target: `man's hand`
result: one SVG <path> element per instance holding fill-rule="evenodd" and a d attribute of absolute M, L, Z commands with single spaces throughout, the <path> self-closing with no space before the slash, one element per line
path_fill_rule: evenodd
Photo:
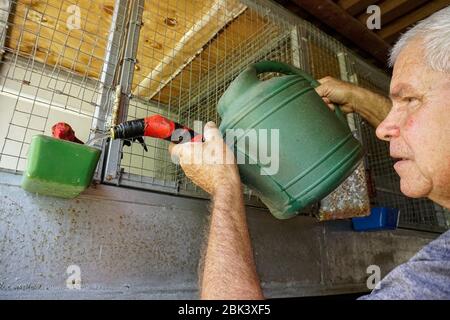
<path fill-rule="evenodd" d="M 169 149 L 173 160 L 178 160 L 187 177 L 204 190 L 213 196 L 222 189 L 229 188 L 240 188 L 240 179 L 234 155 L 225 143 L 220 132 L 217 128 L 214 122 L 208 122 L 205 126 L 203 135 L 205 142 L 193 142 L 181 144 L 170 144 Z"/>
<path fill-rule="evenodd" d="M 360 88 L 350 83 L 339 80 L 329 76 L 318 80 L 321 84 L 319 87 L 315 88 L 317 92 L 332 110 L 334 110 L 334 104 L 340 105 L 342 112 L 348 113 L 355 112 L 356 108 L 358 104 L 359 93 Z"/>
<path fill-rule="evenodd" d="M 330 77 L 324 77 L 318 81 L 322 84 L 315 89 L 329 107 L 334 110 L 333 104 L 339 105 L 342 111 L 345 113 L 357 112 L 376 128 L 384 119 L 390 111 L 392 105 L 390 99 L 373 92 L 350 83 L 346 82 Z"/>

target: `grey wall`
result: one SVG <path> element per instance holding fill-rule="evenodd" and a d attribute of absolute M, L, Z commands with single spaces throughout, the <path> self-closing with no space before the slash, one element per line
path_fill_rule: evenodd
<path fill-rule="evenodd" d="M 197 298 L 197 266 L 207 224 L 208 201 L 191 199 L 101 185 L 90 189 L 76 200 L 66 200 L 28 194 L 20 188 L 20 176 L 0 172 L 0 298 L 122 298 L 126 299 L 145 298 Z M 383 274 L 406 260 L 437 235 L 403 230 L 392 232 L 358 233 L 352 231 L 349 221 L 318 223 L 312 218 L 302 217 L 281 221 L 275 219 L 262 209 L 246 208 L 259 273 L 267 297 L 301 296 L 364 291 L 367 276 L 366 269 L 371 264 L 379 265 Z M 66 289 L 67 267 L 74 264 L 81 268 L 81 290 Z"/>

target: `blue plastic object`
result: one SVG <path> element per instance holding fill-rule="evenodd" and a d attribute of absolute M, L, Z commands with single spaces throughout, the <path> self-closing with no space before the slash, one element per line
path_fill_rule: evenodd
<path fill-rule="evenodd" d="M 379 207 L 375 207 L 371 209 L 371 215 L 364 217 L 358 217 L 352 218 L 353 229 L 357 231 L 384 230 L 389 230 L 396 229 L 398 225 L 399 211 L 397 208 Z"/>

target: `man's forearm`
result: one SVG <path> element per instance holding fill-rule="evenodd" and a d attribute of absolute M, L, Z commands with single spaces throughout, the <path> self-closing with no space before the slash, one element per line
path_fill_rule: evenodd
<path fill-rule="evenodd" d="M 256 270 L 246 219 L 241 186 L 237 183 L 223 188 L 217 191 L 213 198 L 213 206 L 209 236 L 201 284 L 202 288 L 201 295 L 201 299 L 262 299 L 263 297 L 259 279 Z"/>
<path fill-rule="evenodd" d="M 392 101 L 388 98 L 373 92 L 359 87 L 360 91 L 356 93 L 356 98 L 359 100 L 354 102 L 354 107 L 356 112 L 358 113 L 375 128 L 385 119 L 389 112 L 392 106 Z"/>

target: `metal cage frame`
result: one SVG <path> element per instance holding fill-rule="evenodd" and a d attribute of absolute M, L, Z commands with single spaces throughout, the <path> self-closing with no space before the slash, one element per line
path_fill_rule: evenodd
<path fill-rule="evenodd" d="M 177 96 L 169 96 L 170 104 L 141 97 L 133 89 L 133 76 L 139 69 L 138 52 L 147 46 L 139 41 L 143 23 L 145 0 L 115 0 L 103 56 L 99 58 L 91 52 L 82 52 L 87 56 L 101 60 L 103 64 L 97 79 L 76 72 L 57 63 L 53 65 L 35 60 L 41 35 L 37 32 L 28 30 L 22 26 L 22 32 L 36 32 L 35 45 L 31 54 L 24 56 L 20 49 L 14 50 L 3 46 L 3 66 L 23 68 L 23 73 L 3 74 L 1 92 L 5 91 L 5 81 L 13 81 L 20 85 L 20 91 L 11 94 L 16 100 L 16 105 L 24 98 L 31 99 L 32 109 L 25 112 L 28 117 L 28 123 L 24 129 L 28 133 L 30 120 L 36 116 L 35 106 L 39 103 L 39 96 L 37 92 L 30 98 L 25 97 L 26 90 L 34 85 L 35 80 L 30 81 L 32 75 L 52 78 L 64 84 L 78 88 L 75 94 L 60 87 L 46 88 L 50 93 L 49 108 L 59 108 L 67 110 L 67 105 L 58 102 L 61 95 L 81 105 L 79 109 L 72 111 L 79 116 L 85 103 L 92 106 L 89 115 L 91 122 L 89 137 L 93 138 L 98 131 L 103 132 L 114 123 L 154 113 L 161 113 L 190 126 L 195 119 L 220 121 L 214 106 L 221 94 L 238 73 L 249 63 L 268 58 L 276 59 L 291 63 L 318 78 L 329 75 L 387 94 L 389 83 L 389 75 L 367 63 L 346 47 L 311 24 L 294 15 L 279 5 L 268 0 L 240 0 L 241 4 L 266 23 L 263 30 L 252 39 L 240 44 L 237 51 L 216 59 L 213 67 L 203 66 L 207 71 L 192 87 L 184 88 L 182 75 Z M 172 164 L 166 151 L 167 145 L 165 141 L 145 140 L 151 150 L 151 155 L 145 155 L 136 143 L 126 150 L 121 140 L 95 142 L 95 146 L 103 150 L 94 178 L 97 182 L 192 197 L 208 198 L 205 193 L 186 179 L 178 166 Z M 363 165 L 358 168 L 360 176 L 370 175 L 377 193 L 370 198 L 371 205 L 386 205 L 399 207 L 401 211 L 400 227 L 440 232 L 449 228 L 449 212 L 426 199 L 408 199 L 398 192 L 398 179 L 393 172 L 385 144 L 375 139 L 372 129 L 357 115 L 350 114 L 347 118 L 351 129 L 368 150 Z M 12 156 L 17 165 L 11 171 L 20 173 L 19 161 L 23 166 L 27 142 L 26 134 L 16 143 L 21 144 L 19 153 Z M 15 106 L 0 155 L 0 158 L 9 157 L 5 147 L 9 132 L 14 124 L 14 114 L 21 111 Z M 246 203 L 262 207 L 262 203 L 246 189 Z M 11 0 L 8 10 L 9 20 L 3 22 L 9 26 L 13 24 L 11 13 L 19 0 Z M 192 70 L 196 59 L 201 53 L 197 52 L 192 59 L 185 61 L 183 67 Z M 172 90 L 172 80 L 181 73 L 177 71 L 170 80 L 160 84 Z M 2 42 L 7 38 L 7 28 L 2 33 Z M 333 202 L 332 198 L 324 200 L 322 205 Z M 48 113 L 42 117 L 47 127 Z M 144 168 L 144 163 L 151 163 L 154 167 Z M 85 91 L 93 91 L 92 95 L 86 98 Z M 223 5 L 232 0 L 217 0 Z M 354 178 L 347 183 L 362 182 Z M 364 194 L 368 192 L 366 186 L 361 186 Z M 345 200 L 355 196 L 347 193 Z M 39 81 L 35 90 L 42 89 Z M 364 203 L 365 199 L 358 199 L 359 203 Z M 42 25 L 41 17 L 37 24 Z M 214 42 L 214 37 L 207 44 Z M 42 128 L 37 132 L 45 132 Z"/>

